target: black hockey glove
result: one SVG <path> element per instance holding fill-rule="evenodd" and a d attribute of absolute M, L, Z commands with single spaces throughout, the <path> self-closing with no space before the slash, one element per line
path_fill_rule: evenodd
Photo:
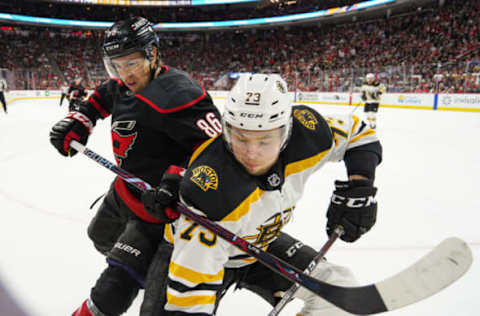
<path fill-rule="evenodd" d="M 327 234 L 330 236 L 338 225 L 342 226 L 344 230 L 344 234 L 340 238 L 347 242 L 354 242 L 373 227 L 376 221 L 377 207 L 377 203 L 375 197 L 377 189 L 373 185 L 373 180 L 366 180 L 335 181 L 335 187 L 327 213 Z"/>
<path fill-rule="evenodd" d="M 366 94 L 363 92 L 361 96 L 361 100 L 364 102 L 368 101 L 367 100 Z"/>
<path fill-rule="evenodd" d="M 153 189 L 143 193 L 141 199 L 148 213 L 154 217 L 165 222 L 172 222 L 179 217 L 179 213 L 175 211 L 175 205 L 179 199 L 178 192 L 181 180 L 182 180 L 185 169 L 180 167 L 171 165 L 165 172 L 159 185 Z"/>
<path fill-rule="evenodd" d="M 93 129 L 94 125 L 86 115 L 80 112 L 70 112 L 65 118 L 55 124 L 50 131 L 50 141 L 55 148 L 64 156 L 73 156 L 78 152 L 69 146 L 72 140 L 76 140 L 84 145 L 86 144 L 89 136 Z"/>

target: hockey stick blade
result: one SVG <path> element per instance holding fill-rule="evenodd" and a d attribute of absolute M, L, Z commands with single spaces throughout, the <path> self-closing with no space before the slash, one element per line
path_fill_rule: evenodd
<path fill-rule="evenodd" d="M 414 264 L 403 271 L 388 279 L 377 283 L 376 286 L 386 305 L 388 310 L 394 310 L 412 304 L 430 296 L 440 291 L 451 284 L 465 274 L 469 269 L 473 261 L 472 253 L 467 243 L 460 239 L 455 237 L 451 237 L 446 239 L 426 255 Z"/>
<path fill-rule="evenodd" d="M 368 315 L 380 313 L 400 308 L 417 302 L 438 292 L 458 279 L 469 269 L 473 260 L 471 251 L 465 242 L 455 237 L 446 239 L 426 255 L 410 267 L 392 277 L 377 283 L 358 287 L 343 287 L 329 284 L 313 278 L 278 258 L 249 243 L 207 218 L 195 213 L 179 202 L 177 210 L 183 214 L 258 260 L 277 273 L 303 286 L 340 308 L 357 315 Z M 105 159 L 76 141 L 72 141 L 70 146 L 115 173 L 126 181 L 143 191 L 147 190 L 152 186 Z"/>
<path fill-rule="evenodd" d="M 456 237 L 450 237 L 442 242 L 418 261 L 403 271 L 389 278 L 374 284 L 364 286 L 347 288 L 329 285 L 328 288 L 316 293 L 335 305 L 353 314 L 360 315 L 369 315 L 398 309 L 420 301 L 437 293 L 464 275 L 470 267 L 473 260 L 472 253 L 467 243 Z"/>

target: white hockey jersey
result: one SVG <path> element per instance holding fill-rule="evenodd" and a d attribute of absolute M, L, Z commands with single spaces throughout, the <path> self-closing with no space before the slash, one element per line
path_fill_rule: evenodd
<path fill-rule="evenodd" d="M 283 226 L 289 222 L 296 205 L 303 194 L 305 185 L 309 177 L 328 162 L 342 161 L 346 150 L 378 141 L 376 133 L 356 116 L 334 117 L 323 117 L 310 107 L 304 106 L 294 106 L 292 134 L 287 146 L 282 152 L 275 166 L 264 176 L 256 177 L 248 175 L 226 147 L 221 137 L 211 139 L 198 148 L 192 157 L 180 189 L 181 198 L 193 211 L 206 216 L 230 231 L 257 246 L 266 249 L 270 243 L 278 237 Z M 222 284 L 225 267 L 233 268 L 247 265 L 257 261 L 238 249 L 182 215 L 167 232 L 168 237 L 174 244 L 174 249 L 169 267 L 166 310 L 178 312 L 185 315 L 196 313 L 211 315 L 214 309 L 216 297 L 215 288 Z M 171 284 L 181 285 L 181 290 Z"/>
<path fill-rule="evenodd" d="M 363 101 L 367 103 L 379 103 L 381 99 L 381 96 L 386 90 L 385 86 L 377 81 L 375 81 L 370 84 L 366 82 L 364 82 L 361 88 L 362 98 Z"/>

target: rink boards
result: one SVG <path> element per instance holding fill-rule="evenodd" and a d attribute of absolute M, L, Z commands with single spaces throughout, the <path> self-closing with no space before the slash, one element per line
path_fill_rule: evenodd
<path fill-rule="evenodd" d="M 480 112 L 480 94 L 438 94 L 426 93 L 422 94 L 408 93 L 387 93 L 383 95 L 380 106 L 390 108 L 402 108 L 432 110 L 458 111 L 473 112 Z M 325 92 L 321 93 L 311 92 L 289 92 L 292 101 L 297 103 L 326 105 L 355 106 L 361 103 L 360 93 L 345 93 Z M 17 101 L 35 99 L 50 99 L 59 98 L 61 94 L 61 90 L 14 90 L 6 93 L 7 102 L 14 103 Z M 228 91 L 209 91 L 210 95 L 215 99 L 221 100 L 226 97 Z"/>

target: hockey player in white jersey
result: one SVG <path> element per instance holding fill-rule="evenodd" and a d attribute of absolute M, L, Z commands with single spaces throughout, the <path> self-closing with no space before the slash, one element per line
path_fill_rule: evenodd
<path fill-rule="evenodd" d="M 339 118 L 323 117 L 312 108 L 301 105 L 292 107 L 288 96 L 286 83 L 280 76 L 256 74 L 241 77 L 228 96 L 222 120 L 224 135 L 204 142 L 193 154 L 180 186 L 180 199 L 194 211 L 206 216 L 232 232 L 302 270 L 306 268 L 316 254 L 315 250 L 283 232 L 282 228 L 289 222 L 309 177 L 329 162 L 344 161 L 349 180 L 335 182 L 335 188 L 327 213 L 327 232 L 329 236 L 340 224 L 345 231 L 341 238 L 348 242 L 354 242 L 370 229 L 376 221 L 377 204 L 374 198 L 377 190 L 373 185 L 376 167 L 381 161 L 382 149 L 375 132 L 356 116 Z M 167 301 L 163 315 L 176 316 L 199 316 L 214 315 L 220 300 L 231 285 L 251 290 L 274 306 L 292 283 L 202 227 L 182 215 L 166 233 L 174 245 L 167 281 Z M 310 291 L 301 288 L 295 295 L 306 303 L 297 316 L 344 316 L 349 314 L 335 307 Z M 356 285 L 355 279 L 348 268 L 322 260 L 313 272 L 313 276 L 326 282 L 341 285 Z M 155 200 L 156 189 L 145 193 L 151 202 Z M 145 207 L 149 210 L 164 207 L 153 202 Z"/>
<path fill-rule="evenodd" d="M 364 111 L 366 115 L 366 118 L 371 128 L 374 129 L 376 128 L 376 117 L 381 99 L 381 96 L 386 90 L 385 86 L 376 80 L 374 73 L 369 73 L 366 75 L 366 79 L 362 85 L 361 90 L 361 98 L 364 103 Z"/>

